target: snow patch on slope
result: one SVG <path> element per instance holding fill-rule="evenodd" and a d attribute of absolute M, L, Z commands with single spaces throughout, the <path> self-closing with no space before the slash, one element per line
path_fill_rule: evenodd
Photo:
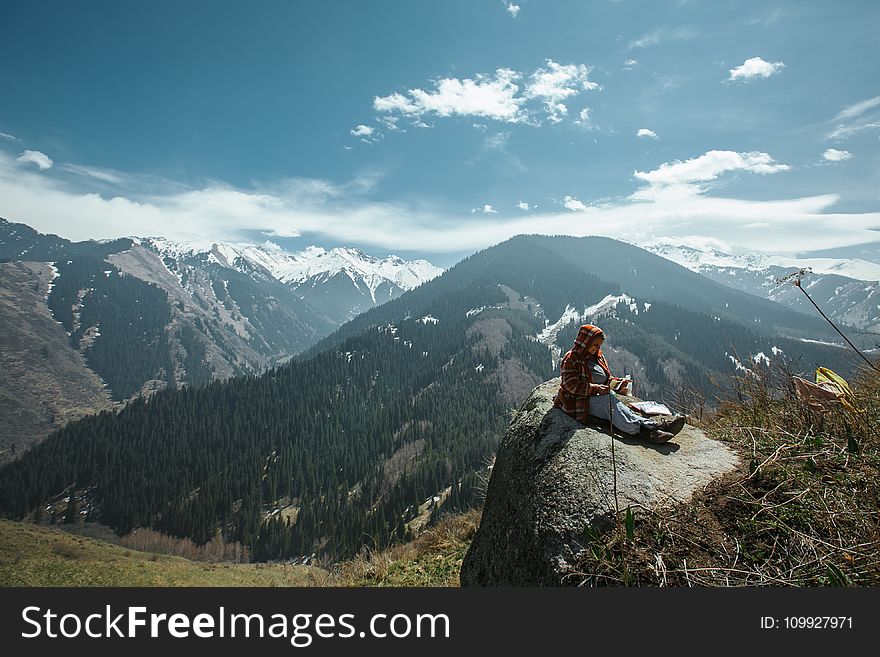
<path fill-rule="evenodd" d="M 624 304 L 635 314 L 639 314 L 639 306 L 635 299 L 625 294 L 619 295 L 608 295 L 594 305 L 584 308 L 583 312 L 578 312 L 576 308 L 569 303 L 565 310 L 557 321 L 551 324 L 546 320 L 546 326 L 535 338 L 546 345 L 554 345 L 559 331 L 564 327 L 573 322 L 582 322 L 591 317 L 598 316 L 612 312 L 620 304 Z M 644 312 L 650 308 L 650 304 L 643 304 Z"/>

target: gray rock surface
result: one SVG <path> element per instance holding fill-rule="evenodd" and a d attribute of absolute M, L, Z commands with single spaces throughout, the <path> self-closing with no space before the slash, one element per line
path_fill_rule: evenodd
<path fill-rule="evenodd" d="M 587 527 L 613 522 L 615 505 L 614 498 L 611 440 L 607 429 L 587 428 L 553 406 L 552 399 L 559 385 L 558 377 L 538 386 L 514 417 L 500 445 L 488 488 L 481 524 L 460 569 L 462 586 L 554 586 L 566 584 L 566 576 L 575 570 Z M 730 448 L 688 425 L 671 442 L 659 446 L 615 433 L 615 454 L 619 509 L 637 505 L 652 509 L 689 500 L 693 493 L 738 466 L 739 458 Z"/>

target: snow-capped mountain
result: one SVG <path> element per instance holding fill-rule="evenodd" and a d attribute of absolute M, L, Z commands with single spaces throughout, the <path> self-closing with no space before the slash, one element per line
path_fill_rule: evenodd
<path fill-rule="evenodd" d="M 271 245 L 244 245 L 171 241 L 160 238 L 144 238 L 139 243 L 159 254 L 170 269 L 198 263 L 228 268 L 257 279 L 277 281 L 287 286 L 301 298 L 335 322 L 340 324 L 369 308 L 389 300 L 439 275 L 443 270 L 424 260 L 407 261 L 393 255 L 380 259 L 353 248 L 336 248 L 329 250 L 313 246 L 297 253 L 288 253 Z"/>
<path fill-rule="evenodd" d="M 393 256 L 379 259 L 352 248 L 326 250 L 315 247 L 291 255 L 268 243 L 260 246 L 209 242 L 179 242 L 158 238 L 133 238 L 73 243 L 54 235 L 44 235 L 27 226 L 0 219 L 0 264 L 9 265 L 1 274 L 30 277 L 27 284 L 40 293 L 42 308 L 17 308 L 24 323 L 50 318 L 56 335 L 51 349 L 69 342 L 65 358 L 81 365 L 83 376 L 99 377 L 115 402 L 168 386 L 200 384 L 237 375 L 258 373 L 302 352 L 360 312 L 400 295 L 443 272 L 424 260 L 409 261 Z"/>
<path fill-rule="evenodd" d="M 737 255 L 727 253 L 711 247 L 700 249 L 681 244 L 664 243 L 662 244 L 636 244 L 642 248 L 699 273 L 712 269 L 726 268 L 762 270 L 774 267 L 792 270 L 808 267 L 816 274 L 831 274 L 862 281 L 880 281 L 880 264 L 862 259 L 848 258 L 795 258 L 755 253 L 749 253 Z"/>
<path fill-rule="evenodd" d="M 802 282 L 803 288 L 825 313 L 835 321 L 869 331 L 880 331 L 880 264 L 860 259 L 822 258 L 794 258 L 752 253 L 736 255 L 713 248 L 698 248 L 681 244 L 664 243 L 660 244 L 639 244 L 644 249 L 725 285 L 778 302 L 794 309 L 813 315 L 818 315 L 802 291 L 790 284 L 778 284 L 777 280 L 802 268 L 809 268 L 813 271 L 805 275 Z"/>

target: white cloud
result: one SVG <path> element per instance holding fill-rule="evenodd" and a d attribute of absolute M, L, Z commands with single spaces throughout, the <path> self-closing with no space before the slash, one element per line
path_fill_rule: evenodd
<path fill-rule="evenodd" d="M 835 162 L 843 161 L 851 159 L 853 156 L 849 151 L 830 148 L 824 151 L 823 158 L 828 161 Z"/>
<path fill-rule="evenodd" d="M 759 57 L 748 58 L 742 65 L 729 70 L 730 76 L 727 81 L 748 80 L 756 78 L 768 78 L 782 70 L 786 65 L 782 62 L 768 62 Z"/>
<path fill-rule="evenodd" d="M 419 113 L 419 109 L 416 105 L 400 93 L 395 93 L 384 97 L 374 97 L 373 104 L 375 110 L 382 113 L 399 112 L 406 115 Z"/>
<path fill-rule="evenodd" d="M 648 138 L 656 140 L 659 139 L 658 135 L 653 131 L 646 128 L 642 128 L 637 131 L 637 137 L 644 138 Z"/>
<path fill-rule="evenodd" d="M 788 170 L 788 165 L 776 163 L 770 155 L 762 152 L 753 152 L 739 153 L 731 151 L 712 150 L 698 157 L 683 161 L 677 160 L 671 163 L 663 163 L 657 169 L 647 172 L 635 171 L 633 175 L 637 179 L 646 182 L 652 187 L 684 185 L 715 180 L 723 173 L 731 171 L 742 171 L 761 174 L 770 174 Z"/>
<path fill-rule="evenodd" d="M 435 82 L 435 90 L 409 89 L 409 98 L 397 93 L 382 97 L 375 97 L 373 103 L 375 110 L 382 113 L 398 112 L 406 116 L 415 117 L 432 113 L 442 117 L 457 115 L 475 116 L 516 123 L 521 120 L 520 109 L 523 99 L 516 97 L 519 88 L 516 83 L 519 74 L 509 69 L 498 69 L 494 76 L 477 75 L 475 79 L 444 78 Z"/>
<path fill-rule="evenodd" d="M 21 140 L 13 135 L 6 133 L 0 132 L 0 138 L 6 139 L 11 141 L 20 142 Z"/>
<path fill-rule="evenodd" d="M 486 204 L 481 208 L 472 208 L 471 211 L 472 214 L 476 213 L 491 214 L 498 214 L 498 213 L 491 204 Z"/>
<path fill-rule="evenodd" d="M 525 212 L 529 211 L 531 209 L 535 209 L 533 208 L 537 206 L 530 206 L 527 202 L 523 201 L 519 201 L 516 205 L 517 208 Z"/>
<path fill-rule="evenodd" d="M 39 151 L 29 150 L 24 150 L 17 159 L 19 162 L 35 164 L 40 170 L 45 170 L 50 169 L 53 165 L 53 160 L 43 153 Z"/>
<path fill-rule="evenodd" d="M 503 121 L 518 122 L 521 100 L 516 98 L 518 87 L 515 82 L 520 75 L 509 69 L 497 69 L 494 78 L 478 76 L 473 80 L 469 79 L 461 80 L 450 78 L 441 79 L 436 85 L 436 91 L 431 92 L 420 89 L 414 89 L 409 92 L 417 105 L 423 112 L 436 114 L 442 117 L 448 117 L 456 114 L 485 117 Z"/>
<path fill-rule="evenodd" d="M 561 65 L 548 59 L 545 66 L 536 70 L 532 75 L 524 93 L 525 98 L 543 100 L 550 123 L 559 123 L 568 113 L 568 108 L 562 101 L 577 95 L 582 91 L 599 89 L 599 85 L 587 79 L 591 69 L 584 65 Z"/>
<path fill-rule="evenodd" d="M 624 63 L 623 70 L 632 70 L 638 66 L 638 60 L 634 59 L 627 59 Z"/>
<path fill-rule="evenodd" d="M 695 38 L 696 34 L 695 29 L 688 27 L 673 28 L 675 29 L 660 28 L 647 33 L 637 40 L 630 42 L 628 50 L 635 48 L 643 48 L 659 44 L 664 42 L 689 40 Z"/>
<path fill-rule="evenodd" d="M 511 14 L 514 18 L 518 15 L 521 9 L 520 6 L 516 5 L 511 2 L 506 2 L 506 11 Z"/>
<path fill-rule="evenodd" d="M 490 119 L 503 122 L 538 125 L 533 118 L 534 110 L 526 106 L 533 100 L 542 103 L 550 123 L 558 123 L 567 115 L 568 109 L 564 101 L 588 90 L 600 89 L 599 85 L 589 80 L 590 67 L 580 64 L 563 65 L 548 59 L 545 64 L 526 77 L 514 70 L 499 67 L 493 75 L 480 74 L 471 79 L 443 78 L 434 82 L 433 89 L 411 88 L 406 95 L 399 93 L 373 97 L 373 108 L 383 116 L 398 114 L 412 120 L 414 125 L 424 125 L 422 117 L 433 114 L 440 117 L 463 116 Z M 525 80 L 525 85 L 521 92 L 521 86 Z"/>
<path fill-rule="evenodd" d="M 379 174 L 341 183 L 304 179 L 281 181 L 267 187 L 239 189 L 217 183 L 190 189 L 168 183 L 161 191 L 153 184 L 149 194 L 138 192 L 136 175 L 124 174 L 130 188 L 114 197 L 102 196 L 87 188 L 88 178 L 78 178 L 79 187 L 53 173 L 26 169 L 0 150 L 0 216 L 73 240 L 164 235 L 170 239 L 240 241 L 262 231 L 260 240 L 299 235 L 336 243 L 370 245 L 386 250 L 419 250 L 438 253 L 472 252 L 520 234 L 601 235 L 637 242 L 705 235 L 753 250 L 780 255 L 877 241 L 880 212 L 848 213 L 835 211 L 836 194 L 757 201 L 711 196 L 705 188 L 689 187 L 684 194 L 633 195 L 588 205 L 568 196 L 569 208 L 504 216 L 479 209 L 480 221 L 468 212 L 452 213 L 426 202 L 377 202 L 358 195 L 371 188 Z M 660 178 L 675 181 L 707 180 L 723 171 L 756 169 L 764 173 L 780 167 L 768 158 L 750 158 L 742 157 L 744 166 L 720 165 Z M 659 185 L 680 190 L 680 185 Z"/>
<path fill-rule="evenodd" d="M 369 126 L 359 124 L 353 129 L 349 131 L 352 136 L 363 137 L 370 137 L 375 133 L 375 129 Z"/>
<path fill-rule="evenodd" d="M 583 109 L 579 112 L 578 117 L 574 122 L 575 125 L 586 130 L 594 130 L 596 127 L 593 122 L 590 115 L 592 109 L 588 107 Z"/>
<path fill-rule="evenodd" d="M 384 136 L 374 128 L 363 124 L 359 124 L 354 129 L 350 130 L 350 135 L 360 138 L 360 141 L 368 145 L 372 145 L 378 142 Z"/>
<path fill-rule="evenodd" d="M 557 102 L 576 95 L 583 90 L 597 90 L 601 87 L 588 79 L 591 68 L 584 65 L 562 65 L 548 59 L 545 66 L 536 70 L 533 74 L 525 92 L 526 98 L 542 98 L 553 102 Z"/>
<path fill-rule="evenodd" d="M 590 208 L 583 203 L 579 200 L 571 196 L 565 196 L 562 203 L 565 208 L 569 210 L 578 212 L 582 211 L 586 211 Z"/>

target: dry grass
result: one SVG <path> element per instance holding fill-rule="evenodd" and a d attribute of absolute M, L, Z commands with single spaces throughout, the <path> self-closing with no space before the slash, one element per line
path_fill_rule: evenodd
<path fill-rule="evenodd" d="M 734 381 L 735 401 L 722 404 L 719 411 L 701 423 L 708 434 L 734 447 L 744 457 L 742 469 L 710 485 L 688 504 L 663 511 L 634 509 L 626 533 L 612 530 L 584 536 L 585 556 L 575 583 L 586 585 L 770 586 L 880 585 L 880 444 L 877 423 L 880 412 L 880 377 L 872 370 L 864 370 L 851 382 L 858 412 L 839 408 L 823 415 L 796 398 L 789 372 L 783 368 L 740 377 Z"/>
<path fill-rule="evenodd" d="M 367 551 L 356 558 L 340 564 L 335 571 L 331 584 L 341 586 L 429 587 L 434 586 L 446 587 L 459 586 L 459 575 L 462 561 L 479 523 L 480 511 L 471 511 L 466 513 L 447 517 L 435 526 L 409 543 L 397 545 L 378 553 Z"/>

